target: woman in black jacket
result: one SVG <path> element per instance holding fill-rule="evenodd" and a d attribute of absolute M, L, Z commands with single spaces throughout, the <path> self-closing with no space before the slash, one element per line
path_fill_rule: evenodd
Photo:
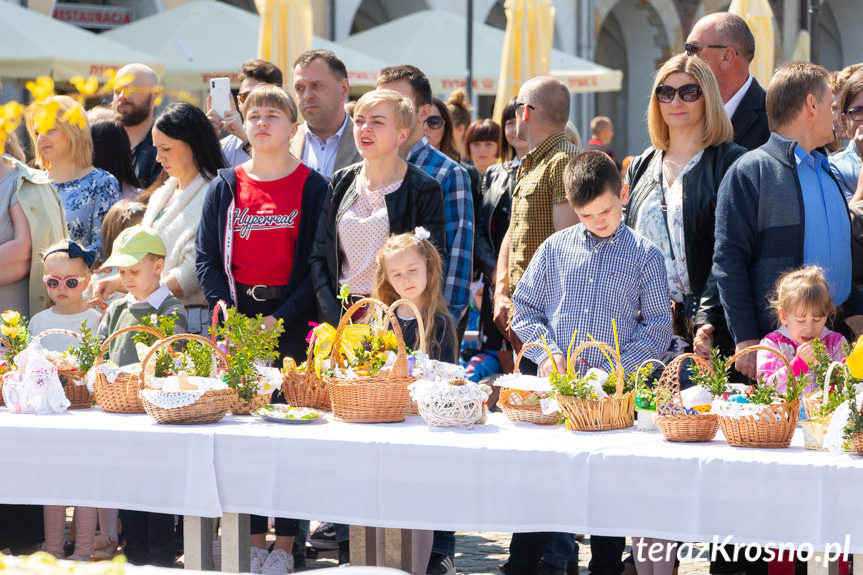
<path fill-rule="evenodd" d="M 713 254 L 716 198 L 719 185 L 726 171 L 746 150 L 732 143 L 733 129 L 722 102 L 716 81 L 709 67 L 701 59 L 682 54 L 669 59 L 657 73 L 647 115 L 652 146 L 630 164 L 624 181 L 630 185 L 625 223 L 655 243 L 665 257 L 669 288 L 675 311 L 675 333 L 693 344 L 693 351 L 707 358 L 714 341 L 723 348 L 730 343 L 715 282 L 711 272 Z"/>
<path fill-rule="evenodd" d="M 377 252 L 389 235 L 414 231 L 417 226 L 425 227 L 431 234 L 430 238 L 441 254 L 445 255 L 445 229 L 442 192 L 437 180 L 399 158 L 399 146 L 405 142 L 415 119 L 411 102 L 393 90 L 376 90 L 364 94 L 357 103 L 354 113 L 354 138 L 363 162 L 344 169 L 334 174 L 318 228 L 310 262 L 312 279 L 317 297 L 321 321 L 335 325 L 340 319 L 341 307 L 336 295 L 343 286 L 348 286 L 353 296 L 368 296 L 372 292 L 374 275 L 377 268 Z"/>
<path fill-rule="evenodd" d="M 526 140 L 518 138 L 516 131 L 515 113 L 517 100 L 513 98 L 504 108 L 501 120 L 504 129 L 500 133 L 500 143 L 498 149 L 502 151 L 503 162 L 491 165 L 486 171 L 482 180 L 482 186 L 474 202 L 476 212 L 475 243 L 474 255 L 475 267 L 483 274 L 483 291 L 479 328 L 480 350 L 501 350 L 505 339 L 493 322 L 493 291 L 496 279 L 498 255 L 503 238 L 508 228 L 511 214 L 511 197 L 516 181 L 516 174 L 522 158 L 529 152 Z"/>

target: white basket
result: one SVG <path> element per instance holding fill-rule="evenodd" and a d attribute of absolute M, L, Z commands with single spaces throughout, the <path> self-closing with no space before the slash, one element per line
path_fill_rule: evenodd
<path fill-rule="evenodd" d="M 484 417 L 483 406 L 489 395 L 489 388 L 484 389 L 474 382 L 466 382 L 461 385 L 453 385 L 448 381 L 437 381 L 419 380 L 409 386 L 412 398 L 417 401 L 418 411 L 429 426 L 442 427 L 471 428 Z"/>

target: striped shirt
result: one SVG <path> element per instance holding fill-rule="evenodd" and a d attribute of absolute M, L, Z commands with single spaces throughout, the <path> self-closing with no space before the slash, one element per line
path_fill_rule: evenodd
<path fill-rule="evenodd" d="M 668 287 L 663 256 L 653 244 L 621 223 L 609 238 L 597 239 L 580 224 L 557 232 L 540 245 L 513 295 L 515 312 L 512 328 L 523 342 L 540 342 L 543 335 L 552 352 L 565 355 L 573 333 L 577 330 L 576 345 L 589 340 L 588 333 L 597 341 L 614 345 L 612 318 L 616 321 L 622 362 L 627 374 L 645 360 L 654 358 L 668 349 L 672 335 L 672 320 Z M 593 348 L 585 351 L 581 356 L 589 366 L 609 369 L 608 363 L 600 350 Z M 527 350 L 524 355 L 539 365 L 545 357 L 544 351 L 535 347 Z"/>
<path fill-rule="evenodd" d="M 512 215 L 509 229 L 510 239 L 509 267 L 508 271 L 510 292 L 515 289 L 539 245 L 555 232 L 553 221 L 553 205 L 566 202 L 563 175 L 565 166 L 578 152 L 578 148 L 566 140 L 563 132 L 549 137 L 534 148 L 526 155 L 516 174 L 517 183 L 512 196 Z"/>
<path fill-rule="evenodd" d="M 444 273 L 444 296 L 457 323 L 467 309 L 470 297 L 469 288 L 472 278 L 473 240 L 473 208 L 471 191 L 468 174 L 464 168 L 430 145 L 427 138 L 423 136 L 410 150 L 407 161 L 421 169 L 439 182 L 443 194 L 447 256 Z"/>

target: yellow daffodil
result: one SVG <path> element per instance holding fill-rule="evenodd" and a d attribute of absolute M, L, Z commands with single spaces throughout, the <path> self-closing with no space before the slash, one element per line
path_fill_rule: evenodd
<path fill-rule="evenodd" d="M 863 378 L 863 335 L 857 341 L 853 349 L 847 358 L 846 362 L 852 376 L 857 379 Z"/>
<path fill-rule="evenodd" d="M 19 324 L 21 317 L 19 312 L 12 310 L 8 310 L 0 314 L 0 319 L 2 319 L 3 323 L 10 326 L 14 326 Z"/>
<path fill-rule="evenodd" d="M 43 134 L 53 129 L 56 123 L 57 115 L 59 109 L 59 105 L 57 101 L 52 101 L 39 105 L 36 109 L 34 119 L 35 130 L 39 134 Z"/>
<path fill-rule="evenodd" d="M 13 339 L 20 333 L 21 327 L 19 326 L 10 326 L 4 325 L 0 327 L 0 332 L 8 338 Z"/>
<path fill-rule="evenodd" d="M 198 107 L 199 102 L 190 92 L 186 91 L 179 91 L 177 94 L 177 98 L 181 101 L 191 104 Z"/>
<path fill-rule="evenodd" d="M 49 77 L 38 77 L 35 82 L 31 81 L 26 82 L 25 86 L 28 91 L 30 91 L 36 101 L 42 101 L 53 95 L 54 89 L 54 81 Z"/>
<path fill-rule="evenodd" d="M 17 102 L 13 101 L 0 107 L 0 122 L 8 131 L 14 131 L 20 123 L 24 110 L 23 106 Z"/>
<path fill-rule="evenodd" d="M 386 350 L 393 350 L 397 349 L 398 345 L 398 340 L 393 331 L 389 331 L 383 335 L 381 339 L 384 344 Z"/>
<path fill-rule="evenodd" d="M 99 87 L 98 77 L 91 75 L 86 81 L 80 76 L 75 76 L 70 79 L 70 83 L 74 85 L 80 94 L 84 96 L 90 96 L 96 93 Z"/>
<path fill-rule="evenodd" d="M 77 125 L 81 130 L 86 129 L 87 123 L 84 111 L 81 106 L 72 106 L 66 110 L 61 119 L 61 121 L 66 122 L 71 125 Z"/>
<path fill-rule="evenodd" d="M 154 101 L 153 106 L 157 107 L 161 105 L 163 99 L 164 91 L 161 86 L 158 86 L 153 89 Z"/>
<path fill-rule="evenodd" d="M 126 74 L 119 76 L 116 75 L 116 70 L 112 69 L 106 69 L 103 74 L 109 79 L 103 87 L 104 91 L 109 92 L 122 88 L 130 84 L 135 80 L 134 75 L 130 74 Z"/>

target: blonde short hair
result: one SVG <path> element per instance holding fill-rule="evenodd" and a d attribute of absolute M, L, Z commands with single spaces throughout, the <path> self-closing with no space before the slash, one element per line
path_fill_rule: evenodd
<path fill-rule="evenodd" d="M 46 99 L 44 103 L 40 102 L 32 104 L 28 107 L 26 117 L 26 124 L 31 140 L 37 166 L 44 169 L 50 169 L 50 163 L 42 155 L 36 143 L 38 136 L 35 125 L 37 113 L 44 105 L 56 102 L 58 106 L 56 114 L 55 128 L 63 132 L 69 140 L 69 148 L 68 153 L 76 165 L 80 167 L 87 167 L 92 165 L 93 157 L 93 145 L 89 122 L 83 108 L 76 100 L 67 96 L 53 96 Z M 77 107 L 84 124 L 83 128 L 78 125 L 62 119 L 67 113 Z"/>
<path fill-rule="evenodd" d="M 705 106 L 702 144 L 707 147 L 733 141 L 733 127 L 724 107 L 716 79 L 708 65 L 697 57 L 680 54 L 669 59 L 657 72 L 651 94 L 647 112 L 648 130 L 653 147 L 659 150 L 667 150 L 669 146 L 669 132 L 660 110 L 660 104 L 656 98 L 655 91 L 672 73 L 684 73 L 692 76 L 701 88 Z"/>
<path fill-rule="evenodd" d="M 362 95 L 357 102 L 354 111 L 354 116 L 361 115 L 367 110 L 382 103 L 392 103 L 394 107 L 395 119 L 396 126 L 400 129 L 411 129 L 416 121 L 416 117 L 413 105 L 410 99 L 396 91 L 388 89 L 376 89 Z"/>
<path fill-rule="evenodd" d="M 242 113 L 244 120 L 248 111 L 253 107 L 265 106 L 279 109 L 285 113 L 290 118 L 292 122 L 297 122 L 298 116 L 298 112 L 297 105 L 293 98 L 287 91 L 280 87 L 273 84 L 257 84 L 250 92 L 242 104 Z"/>

